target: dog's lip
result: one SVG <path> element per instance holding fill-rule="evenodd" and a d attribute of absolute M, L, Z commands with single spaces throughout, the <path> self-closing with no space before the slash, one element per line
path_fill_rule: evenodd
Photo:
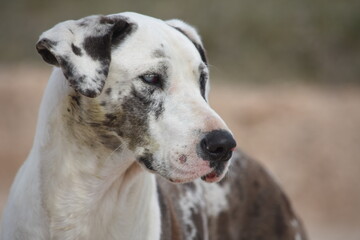
<path fill-rule="evenodd" d="M 201 177 L 202 180 L 206 182 L 212 183 L 213 182 L 217 182 L 221 179 L 220 176 L 215 169 L 213 170 L 209 173 Z"/>

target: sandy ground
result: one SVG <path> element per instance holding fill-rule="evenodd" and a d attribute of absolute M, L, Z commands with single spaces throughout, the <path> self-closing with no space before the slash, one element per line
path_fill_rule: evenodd
<path fill-rule="evenodd" d="M 225 86 L 215 83 L 212 88 L 210 103 L 226 121 L 235 134 L 240 148 L 260 161 L 270 169 L 291 198 L 294 206 L 305 223 L 311 239 L 339 240 L 337 239 L 356 240 L 360 239 L 360 158 L 360 88 L 349 87 L 337 88 L 329 88 L 305 85 L 287 85 L 251 86 L 242 84 Z M 0 215 L 3 208 L 13 178 L 31 148 L 40 100 L 50 72 L 50 68 L 41 68 L 33 66 L 0 66 Z"/>

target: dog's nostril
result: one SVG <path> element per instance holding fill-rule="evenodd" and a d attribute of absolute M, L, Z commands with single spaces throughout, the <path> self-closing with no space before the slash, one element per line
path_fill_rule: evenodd
<path fill-rule="evenodd" d="M 202 155 L 203 159 L 213 161 L 218 160 L 222 161 L 226 161 L 230 159 L 232 154 L 232 152 L 236 145 L 236 143 L 232 136 L 229 132 L 222 130 L 214 130 L 214 131 L 207 133 L 201 141 L 200 143 L 201 149 L 203 154 Z"/>

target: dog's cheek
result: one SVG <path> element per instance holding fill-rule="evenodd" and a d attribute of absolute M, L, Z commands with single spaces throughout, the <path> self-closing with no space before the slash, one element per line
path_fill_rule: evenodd
<path fill-rule="evenodd" d="M 105 89 L 99 102 L 100 107 L 105 111 L 103 125 L 109 130 L 115 132 L 119 136 L 129 149 L 135 153 L 137 160 L 142 159 L 142 162 L 146 163 L 146 166 L 150 166 L 149 162 L 152 158 L 149 154 L 155 152 L 158 147 L 158 144 L 155 138 L 155 134 L 151 132 L 150 127 L 157 123 L 162 116 L 165 109 L 163 101 L 160 96 L 155 90 L 141 84 L 135 82 L 127 86 L 129 90 L 127 91 L 110 87 Z"/>
<path fill-rule="evenodd" d="M 121 132 L 119 132 L 128 142 L 128 146 L 130 150 L 134 151 L 138 148 L 152 148 L 156 144 L 151 136 L 149 129 L 150 120 L 150 116 L 153 114 L 160 116 L 163 110 L 162 104 L 156 104 L 156 101 L 154 99 L 150 98 L 146 88 L 137 89 L 133 84 L 128 95 L 123 97 L 123 101 L 121 105 L 122 109 L 122 123 L 119 127 Z M 155 104 L 157 107 L 154 109 Z"/>

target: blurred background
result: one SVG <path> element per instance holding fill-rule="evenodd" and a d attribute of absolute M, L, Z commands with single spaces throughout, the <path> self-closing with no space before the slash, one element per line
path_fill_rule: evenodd
<path fill-rule="evenodd" d="M 14 0 L 0 2 L 0 215 L 5 203 L 11 183 L 17 171 L 31 148 L 40 100 L 51 70 L 50 66 L 42 62 L 34 47 L 39 35 L 60 21 L 75 19 L 94 14 L 107 14 L 128 11 L 133 11 L 163 19 L 179 18 L 196 26 L 202 37 L 211 66 L 212 82 L 211 104 L 226 121 L 235 134 L 240 148 L 257 159 L 272 171 L 291 199 L 296 210 L 303 220 L 311 239 L 327 240 L 348 239 L 360 240 L 360 21 L 360 1 L 354 0 L 339 1 L 309 0 L 296 1 L 276 0 L 229 0 L 225 1 L 207 0 L 192 1 L 188 0 L 176 1 L 162 0 L 146 1 L 135 0 L 107 1 L 81 0 L 77 1 Z"/>

